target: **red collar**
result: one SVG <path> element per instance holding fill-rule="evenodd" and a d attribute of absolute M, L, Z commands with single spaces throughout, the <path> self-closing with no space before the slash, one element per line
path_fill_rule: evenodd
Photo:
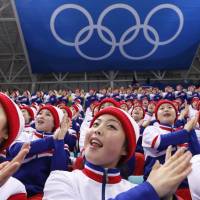
<path fill-rule="evenodd" d="M 34 132 L 34 135 L 38 137 L 38 138 L 42 138 L 49 137 L 53 136 L 53 133 L 49 133 L 41 132 L 43 133 L 38 132 Z"/>
<path fill-rule="evenodd" d="M 173 127 L 165 125 L 160 124 L 159 127 L 160 128 L 167 131 L 171 132 L 175 132 L 176 131 L 181 130 L 181 127 L 177 128 L 178 127 Z"/>
<path fill-rule="evenodd" d="M 174 131 L 174 128 L 170 127 L 171 126 L 160 125 L 159 128 L 160 128 L 167 131 L 172 132 Z"/>
<path fill-rule="evenodd" d="M 115 184 L 120 182 L 121 180 L 121 178 L 120 173 L 118 169 L 105 169 L 101 167 L 97 166 L 94 165 L 86 161 L 86 163 L 84 169 L 82 171 L 84 174 L 93 180 L 99 182 L 99 183 L 103 183 L 105 178 L 104 178 L 106 174 L 106 183 L 109 184 Z"/>
<path fill-rule="evenodd" d="M 45 136 L 41 133 L 35 132 L 34 135 L 35 135 L 39 138 L 43 138 Z"/>
<path fill-rule="evenodd" d="M 32 127 L 29 125 L 31 124 L 26 124 L 25 127 L 26 128 Z"/>

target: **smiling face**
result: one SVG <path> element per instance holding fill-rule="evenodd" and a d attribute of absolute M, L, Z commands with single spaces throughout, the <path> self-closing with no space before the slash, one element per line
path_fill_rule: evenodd
<path fill-rule="evenodd" d="M 4 140 L 8 139 L 8 130 L 7 117 L 5 112 L 0 102 L 0 145 Z"/>
<path fill-rule="evenodd" d="M 131 115 L 136 122 L 140 121 L 143 117 L 143 112 L 144 112 L 142 108 L 138 106 L 139 107 L 134 107 L 134 108 Z"/>
<path fill-rule="evenodd" d="M 174 108 L 171 104 L 167 103 L 163 103 L 158 109 L 157 113 L 157 117 L 160 122 L 160 123 L 172 125 L 174 124 L 176 117 L 176 112 Z"/>
<path fill-rule="evenodd" d="M 31 119 L 31 117 L 29 113 L 26 109 L 21 109 L 23 116 L 25 120 L 25 124 L 26 124 L 30 123 Z"/>
<path fill-rule="evenodd" d="M 41 131 L 48 132 L 52 132 L 54 128 L 54 119 L 52 114 L 48 109 L 44 109 L 42 110 L 37 114 L 35 122 L 36 130 Z"/>
<path fill-rule="evenodd" d="M 86 142 L 85 140 L 86 145 L 85 150 L 85 156 L 88 161 L 96 165 L 101 166 L 107 168 L 112 168 L 116 167 L 121 157 L 122 156 L 127 154 L 125 144 L 125 135 L 124 131 L 120 122 L 117 118 L 113 116 L 108 114 L 104 114 L 104 115 L 99 116 L 94 122 L 92 126 L 89 130 L 88 133 L 88 137 L 86 137 Z"/>

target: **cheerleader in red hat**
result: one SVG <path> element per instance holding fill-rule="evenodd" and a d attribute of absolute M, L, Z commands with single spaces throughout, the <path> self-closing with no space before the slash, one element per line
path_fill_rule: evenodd
<path fill-rule="evenodd" d="M 168 197 L 173 194 L 179 184 L 191 171 L 190 161 L 191 157 L 191 153 L 180 149 L 175 155 L 168 159 L 164 165 L 162 166 L 157 162 L 147 181 L 137 186 L 123 179 L 120 175 L 119 166 L 131 158 L 134 153 L 139 135 L 139 128 L 137 124 L 127 112 L 115 107 L 107 107 L 96 114 L 91 122 L 85 142 L 85 154 L 86 162 L 83 170 L 75 170 L 71 172 L 57 171 L 52 171 L 45 185 L 43 200 L 64 200 L 62 199 L 79 200 L 127 200 L 131 199 L 138 200 L 158 200 L 164 197 Z M 179 166 L 177 165 L 183 163 Z"/>

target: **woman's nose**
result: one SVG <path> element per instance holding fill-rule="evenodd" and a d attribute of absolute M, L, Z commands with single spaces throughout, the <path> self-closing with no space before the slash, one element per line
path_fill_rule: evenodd
<path fill-rule="evenodd" d="M 164 108 L 164 110 L 165 112 L 169 110 L 168 108 Z"/>
<path fill-rule="evenodd" d="M 95 134 L 97 135 L 101 135 L 101 131 L 99 130 L 95 130 Z"/>
<path fill-rule="evenodd" d="M 40 115 L 39 113 L 36 117 L 40 119 L 40 118 L 44 118 L 45 115 L 42 113 Z"/>

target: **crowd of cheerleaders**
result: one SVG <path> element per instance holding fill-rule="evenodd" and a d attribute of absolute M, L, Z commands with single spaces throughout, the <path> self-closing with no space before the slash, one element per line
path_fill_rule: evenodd
<path fill-rule="evenodd" d="M 88 108 L 92 101 L 100 101 L 105 98 L 109 97 L 114 99 L 119 102 L 120 101 L 130 101 L 137 100 L 141 101 L 145 100 L 152 101 L 158 101 L 162 99 L 166 99 L 171 100 L 181 99 L 182 101 L 186 101 L 191 104 L 193 97 L 200 98 L 200 87 L 193 85 L 188 86 L 188 87 L 184 89 L 182 85 L 178 85 L 174 88 L 168 85 L 162 90 L 157 87 L 130 87 L 126 88 L 122 87 L 118 88 L 103 88 L 99 90 L 91 89 L 87 92 L 78 88 L 73 91 L 68 89 L 58 90 L 60 91 L 53 90 L 47 91 L 49 92 L 43 91 L 37 91 L 31 95 L 30 91 L 26 90 L 20 93 L 19 90 L 8 91 L 4 91 L 7 95 L 11 97 L 17 104 L 23 104 L 30 105 L 34 103 L 37 104 L 46 104 L 48 103 L 52 105 L 57 105 L 63 103 L 69 106 L 73 104 L 76 99 L 80 101 L 85 110 Z"/>
<path fill-rule="evenodd" d="M 11 129 L 11 133 L 18 136 L 16 140 L 14 136 L 10 137 L 5 134 L 4 140 L 8 142 L 1 146 L 1 162 L 13 159 L 20 150 L 24 143 L 31 143 L 31 148 L 19 170 L 3 185 L 0 190 L 0 195 L 6 195 L 5 200 L 10 194 L 14 194 L 11 185 L 16 184 L 18 189 L 18 193 L 25 193 L 31 199 L 41 199 L 43 195 L 45 183 L 51 172 L 56 170 L 67 171 L 72 171 L 78 155 L 78 160 L 81 157 L 86 166 L 79 166 L 86 177 L 101 183 L 102 187 L 101 196 L 105 198 L 105 187 L 104 182 L 110 184 L 121 183 L 121 177 L 118 172 L 111 168 L 104 181 L 105 174 L 105 170 L 91 162 L 85 159 L 85 153 L 87 156 L 86 145 L 88 129 L 97 127 L 104 123 L 103 118 L 96 122 L 93 120 L 105 114 L 110 114 L 117 118 L 120 122 L 128 139 L 127 146 L 128 152 L 118 164 L 123 178 L 126 178 L 134 173 L 135 159 L 134 151 L 145 156 L 144 174 L 144 180 L 148 180 L 149 175 L 153 167 L 157 160 L 164 165 L 167 148 L 171 145 L 173 153 L 182 146 L 189 150 L 194 157 L 200 153 L 199 143 L 200 139 L 200 96 L 199 89 L 192 85 L 185 91 L 181 85 L 177 85 L 175 92 L 172 87 L 166 86 L 165 91 L 161 91 L 157 88 L 138 88 L 134 90 L 132 88 L 124 89 L 124 88 L 109 90 L 104 88 L 98 92 L 91 88 L 88 93 L 83 95 L 82 90 L 76 89 L 73 94 L 66 90 L 60 91 L 49 91 L 48 95 L 40 91 L 31 96 L 29 91 L 24 91 L 22 96 L 16 91 L 9 94 L 10 98 L 5 95 L 6 93 L 1 93 L 0 102 L 7 118 L 7 124 L 5 127 Z M 59 188 L 54 185 L 55 184 L 65 187 L 54 180 L 56 175 L 53 173 L 46 191 L 47 196 L 44 199 L 53 199 L 57 197 L 51 194 L 52 187 L 56 187 L 59 192 Z M 104 145 L 102 141 L 95 137 L 90 141 L 90 145 L 95 149 L 101 148 Z M 129 189 L 133 186 L 127 185 L 117 192 L 113 194 L 107 186 L 108 190 L 106 194 L 109 198 L 114 197 L 119 193 Z M 68 124 L 66 134 L 57 133 L 57 129 L 64 124 Z M 110 124 L 109 124 L 106 131 L 116 131 L 116 124 L 113 125 L 112 119 Z M 151 186 L 143 185 L 137 191 L 142 194 L 143 190 L 152 190 Z M 181 182 L 180 188 L 189 188 L 187 179 Z M 85 181 L 81 173 L 78 181 Z M 149 192 L 153 199 L 157 199 L 153 192 Z M 58 177 L 61 178 L 66 175 L 58 172 Z M 95 135 L 102 134 L 99 130 Z M 65 123 L 63 123 L 63 116 L 65 116 Z M 7 188 L 3 194 L 3 187 Z M 62 193 L 57 195 L 61 198 Z M 133 195 L 138 196 L 137 192 Z M 71 181 L 71 177 L 67 177 Z M 0 111 L 0 116 L 3 115 Z M 71 185 L 72 188 L 76 186 Z M 128 199 L 124 197 L 121 199 Z"/>

